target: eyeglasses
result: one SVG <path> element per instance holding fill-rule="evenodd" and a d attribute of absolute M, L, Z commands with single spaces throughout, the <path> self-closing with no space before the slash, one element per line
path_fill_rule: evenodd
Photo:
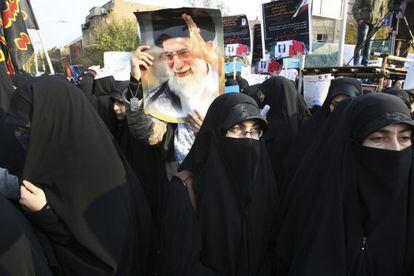
<path fill-rule="evenodd" d="M 189 58 L 192 57 L 192 53 L 190 49 L 184 48 L 174 52 L 164 52 L 160 55 L 160 59 L 164 62 L 169 63 L 173 61 L 174 57 L 174 56 L 178 56 L 181 60 L 184 60 Z"/>
<path fill-rule="evenodd" d="M 238 126 L 235 126 L 231 128 L 226 132 L 230 135 L 229 136 L 236 138 L 247 138 L 247 135 L 250 135 L 250 138 L 257 140 L 258 140 L 262 137 L 263 133 L 263 130 L 259 128 L 253 128 L 249 130 L 249 131 L 242 127 Z"/>

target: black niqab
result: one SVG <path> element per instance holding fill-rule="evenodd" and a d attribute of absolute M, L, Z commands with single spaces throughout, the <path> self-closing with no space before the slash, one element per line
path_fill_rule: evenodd
<path fill-rule="evenodd" d="M 235 123 L 254 118 L 259 118 L 258 108 L 253 99 L 243 94 L 232 93 L 220 96 L 211 105 L 193 146 L 183 163 L 181 170 L 190 171 L 193 177 L 193 186 L 196 202 L 196 211 L 192 208 L 189 197 L 182 181 L 177 178 L 173 178 L 166 202 L 166 214 L 164 215 L 163 248 L 165 275 L 264 275 L 272 275 L 274 241 L 277 234 L 278 224 L 278 203 L 277 188 L 272 173 L 271 165 L 263 141 L 254 141 L 250 139 L 237 139 L 225 137 L 231 121 Z M 255 107 L 255 114 L 251 113 L 251 107 Z"/>
<path fill-rule="evenodd" d="M 278 246 L 277 250 L 279 275 L 354 275 L 358 276 L 375 275 L 396 275 L 407 276 L 413 274 L 414 248 L 413 228 L 414 224 L 413 158 L 412 147 L 399 151 L 393 151 L 362 147 L 361 142 L 371 133 L 390 124 L 402 123 L 413 125 L 408 108 L 397 98 L 382 94 L 370 94 L 356 98 L 344 100 L 334 111 L 320 130 L 321 134 L 313 142 L 302 161 L 291 184 L 291 189 L 285 197 L 286 206 Z"/>
<path fill-rule="evenodd" d="M 9 116 L 11 122 L 24 122 L 26 118 L 30 118 L 30 140 L 24 170 L 23 177 L 43 189 L 50 205 L 72 234 L 75 245 L 53 243 L 54 249 L 65 273 L 81 275 L 145 275 L 149 250 L 151 218 L 147 204 L 139 182 L 130 168 L 116 149 L 115 142 L 91 105 L 79 89 L 61 78 L 52 76 L 35 79 L 17 90 L 13 96 Z M 22 99 L 27 99 L 32 104 L 29 110 Z"/>

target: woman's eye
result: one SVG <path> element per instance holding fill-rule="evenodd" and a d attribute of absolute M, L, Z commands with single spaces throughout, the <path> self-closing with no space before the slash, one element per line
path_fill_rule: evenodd
<path fill-rule="evenodd" d="M 398 139 L 402 140 L 400 141 L 407 142 L 411 140 L 411 136 L 403 136 Z"/>
<path fill-rule="evenodd" d="M 382 142 L 383 142 L 384 138 L 385 137 L 379 136 L 374 137 L 370 138 L 370 140 L 377 143 Z"/>

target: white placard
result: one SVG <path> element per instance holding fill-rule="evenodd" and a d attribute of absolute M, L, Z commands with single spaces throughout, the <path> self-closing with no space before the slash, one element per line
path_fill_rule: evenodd
<path fill-rule="evenodd" d="M 348 64 L 353 58 L 355 50 L 355 45 L 345 45 L 344 50 L 344 64 Z M 350 65 L 352 66 L 353 65 L 353 61 Z"/>
<path fill-rule="evenodd" d="M 407 59 L 410 60 L 404 64 L 406 65 L 404 65 L 406 69 L 410 69 L 408 68 L 413 67 L 414 63 L 414 53 L 410 53 L 407 55 Z"/>
<path fill-rule="evenodd" d="M 295 69 L 286 69 L 288 70 L 283 69 L 279 74 L 279 76 L 282 76 L 290 80 L 295 81 L 296 81 L 296 80 L 298 76 L 298 71 Z"/>
<path fill-rule="evenodd" d="M 404 85 L 403 89 L 406 90 L 414 89 L 414 66 L 410 66 L 408 70 L 404 84 Z"/>
<path fill-rule="evenodd" d="M 250 86 L 251 85 L 260 84 L 266 80 L 268 76 L 266 75 L 256 74 L 252 74 L 250 73 L 246 70 L 242 70 L 241 75 L 241 77 L 247 80 Z"/>
<path fill-rule="evenodd" d="M 130 79 L 130 74 L 131 70 L 130 63 L 130 59 L 134 53 L 130 52 L 105 52 L 104 55 L 104 62 L 105 70 L 112 73 L 116 81 L 126 81 Z"/>
<path fill-rule="evenodd" d="M 325 100 L 328 93 L 332 77 L 330 74 L 325 74 L 323 75 L 318 75 L 304 76 L 304 95 L 305 101 L 308 107 L 311 108 L 315 105 L 322 105 Z"/>

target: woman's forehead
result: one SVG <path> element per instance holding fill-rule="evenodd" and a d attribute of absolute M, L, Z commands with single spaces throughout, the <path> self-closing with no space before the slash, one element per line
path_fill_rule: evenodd
<path fill-rule="evenodd" d="M 259 125 L 259 124 L 258 120 L 254 119 L 248 119 L 250 120 L 246 120 L 235 125 L 246 127 L 250 127 Z"/>
<path fill-rule="evenodd" d="M 399 132 L 408 131 L 412 131 L 412 126 L 408 124 L 404 123 L 394 123 L 396 124 L 391 124 L 384 127 L 375 131 L 376 132 L 382 131 L 385 132 Z"/>

